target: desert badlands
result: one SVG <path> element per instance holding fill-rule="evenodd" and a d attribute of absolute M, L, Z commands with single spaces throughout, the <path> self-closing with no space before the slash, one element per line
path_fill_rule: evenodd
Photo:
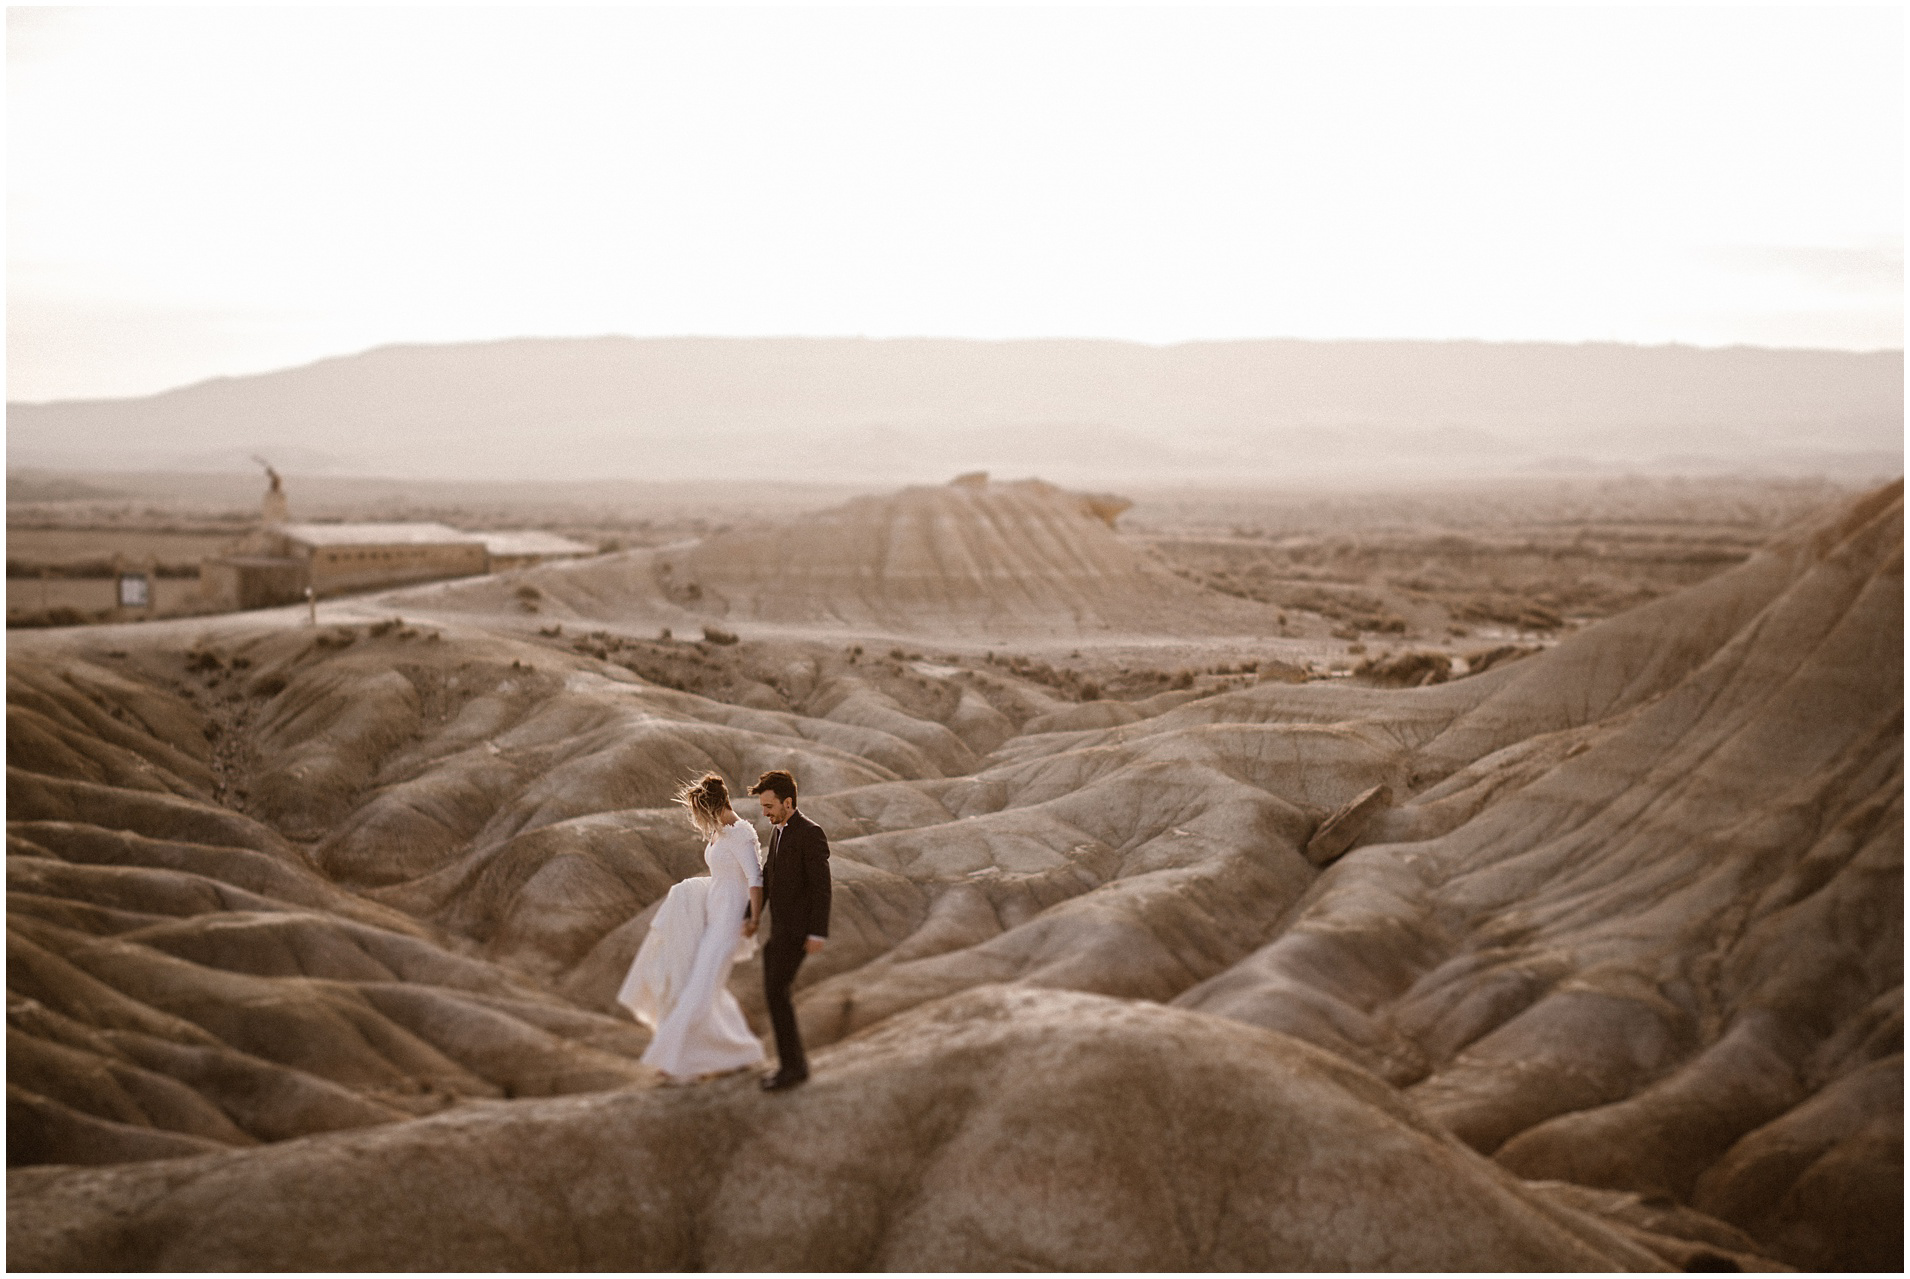
<path fill-rule="evenodd" d="M 1900 1269 L 1902 1265 L 1902 484 L 1821 509 L 1736 566 L 1511 662 L 1405 689 L 1262 662 L 1259 677 L 1124 697 L 1061 689 L 995 657 L 1002 645 L 1078 653 L 1197 641 L 1217 650 L 1277 631 L 1274 606 L 1205 589 L 1138 553 L 1108 527 L 1118 504 L 1040 484 L 969 482 L 857 499 L 824 515 L 527 571 L 291 610 L 9 635 L 9 1266 L 18 1269 Z M 611 999 L 668 885 L 701 869 L 700 844 L 667 795 L 706 767 L 736 782 L 788 767 L 831 839 L 837 892 L 830 946 L 802 970 L 797 999 L 815 1077 L 770 1097 L 747 1074 L 670 1088 L 637 1061 L 648 1037 Z M 757 1030 L 767 1031 L 755 962 L 732 981 Z"/>

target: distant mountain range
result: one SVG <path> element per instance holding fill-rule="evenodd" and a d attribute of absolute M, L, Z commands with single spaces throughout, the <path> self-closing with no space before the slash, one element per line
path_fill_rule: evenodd
<path fill-rule="evenodd" d="M 1857 481 L 1902 473 L 1903 353 L 1463 342 L 1208 341 L 1163 347 L 1097 340 L 603 338 L 389 346 L 264 375 L 217 379 L 143 398 L 7 405 L 9 468 L 198 471 L 250 468 L 257 453 L 285 472 L 453 479 L 691 478 L 739 474 L 856 482 L 939 480 L 972 468 L 1078 484 L 1277 479 L 1385 479 L 1563 472 L 1822 474 Z"/>

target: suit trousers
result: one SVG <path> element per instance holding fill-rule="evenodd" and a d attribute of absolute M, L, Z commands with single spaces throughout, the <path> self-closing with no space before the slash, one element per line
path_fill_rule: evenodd
<path fill-rule="evenodd" d="M 807 1065 L 791 997 L 791 991 L 796 974 L 806 957 L 803 938 L 799 937 L 788 943 L 780 943 L 773 936 L 764 951 L 763 962 L 766 1006 L 774 1031 L 779 1061 L 778 1073 L 807 1075 Z"/>

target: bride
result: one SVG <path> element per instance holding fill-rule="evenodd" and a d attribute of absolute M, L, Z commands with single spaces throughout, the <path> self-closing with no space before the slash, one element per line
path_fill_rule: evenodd
<path fill-rule="evenodd" d="M 734 961 L 754 953 L 754 936 L 763 908 L 762 876 L 756 830 L 732 811 L 726 784 L 713 772 L 680 788 L 676 797 L 706 841 L 705 860 L 711 874 L 688 878 L 673 886 L 659 908 L 616 999 L 655 1032 L 641 1060 L 676 1082 L 741 1069 L 764 1061 L 764 1051 L 726 985 Z"/>

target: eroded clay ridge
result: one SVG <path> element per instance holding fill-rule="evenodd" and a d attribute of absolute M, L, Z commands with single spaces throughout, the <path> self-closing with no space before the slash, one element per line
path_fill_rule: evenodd
<path fill-rule="evenodd" d="M 9 1263 L 17 1268 L 288 1267 L 1640 1268 L 1785 1262 L 1821 1269 L 1901 1266 L 1902 487 L 1892 486 L 1791 532 L 1741 567 L 1505 668 L 1422 690 L 1267 684 L 1202 699 L 1066 708 L 1011 676 L 797 649 L 765 655 L 746 706 L 661 688 L 613 662 L 474 629 L 167 624 L 16 640 L 9 664 Z M 736 779 L 790 766 L 835 845 L 836 925 L 798 993 L 818 1076 L 795 1094 L 765 1099 L 742 1080 L 662 1090 L 636 1061 L 645 1038 L 608 1000 L 659 898 L 700 851 L 664 798 L 681 773 L 709 765 Z M 1323 872 L 1304 853 L 1326 816 L 1381 783 L 1394 802 Z M 757 973 L 742 966 L 734 985 L 758 1021 Z"/>

